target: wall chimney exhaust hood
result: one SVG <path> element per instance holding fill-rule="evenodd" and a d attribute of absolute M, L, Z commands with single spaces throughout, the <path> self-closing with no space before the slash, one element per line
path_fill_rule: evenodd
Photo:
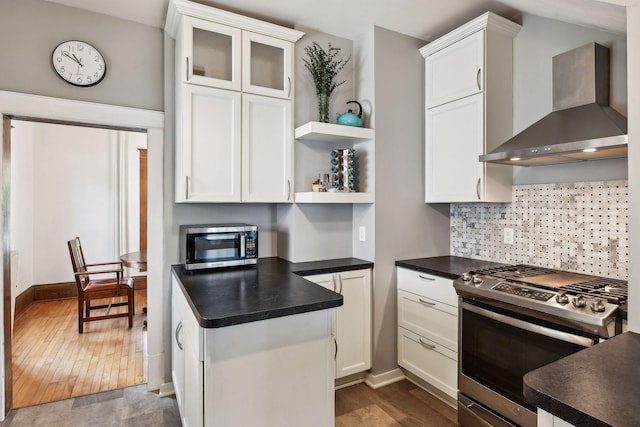
<path fill-rule="evenodd" d="M 586 45 L 553 57 L 553 112 L 541 119 L 489 153 L 479 157 L 479 161 L 524 166 L 546 165 L 591 160 L 595 160 L 627 156 L 627 119 L 609 106 L 609 49 L 596 43 Z"/>

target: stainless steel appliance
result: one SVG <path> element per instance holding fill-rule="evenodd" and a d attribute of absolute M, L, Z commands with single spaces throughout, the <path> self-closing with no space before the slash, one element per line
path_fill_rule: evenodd
<path fill-rule="evenodd" d="M 181 259 L 184 260 L 186 270 L 192 270 L 256 264 L 258 257 L 258 226 L 239 223 L 225 224 L 186 225 L 180 226 L 180 233 Z"/>
<path fill-rule="evenodd" d="M 627 119 L 609 106 L 609 49 L 596 43 L 591 43 L 553 57 L 552 61 L 553 75 L 553 111 L 501 145 L 488 154 L 480 156 L 480 161 L 525 166 L 531 166 L 623 157 L 627 155 Z"/>
<path fill-rule="evenodd" d="M 502 426 L 517 425 L 535 427 L 537 422 L 536 411 L 524 398 L 522 377 L 528 372 L 593 345 L 621 331 L 621 323 L 617 320 L 618 306 L 627 299 L 627 282 L 620 280 L 570 273 L 533 266 L 517 265 L 466 273 L 453 283 L 460 299 L 459 312 L 459 330 L 458 421 L 461 426 Z"/>

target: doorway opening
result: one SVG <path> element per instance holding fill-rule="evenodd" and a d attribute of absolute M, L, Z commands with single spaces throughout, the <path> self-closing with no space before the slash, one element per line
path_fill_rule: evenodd
<path fill-rule="evenodd" d="M 146 383 L 147 373 L 147 349 L 142 307 L 146 306 L 146 276 L 138 271 L 125 271 L 125 275 L 134 276 L 135 293 L 134 328 L 128 329 L 124 318 L 86 323 L 83 334 L 77 334 L 77 290 L 66 244 L 68 240 L 80 235 L 87 264 L 119 260 L 122 254 L 146 250 L 146 237 L 141 249 L 141 233 L 146 233 L 146 209 L 140 209 L 141 200 L 146 201 L 146 181 L 141 184 L 141 149 L 146 155 L 146 133 L 63 124 L 35 122 L 30 120 L 12 120 L 11 143 L 8 159 L 11 165 L 9 238 L 11 246 L 13 346 L 12 357 L 13 379 L 13 407 L 20 407 Z M 122 311 L 123 307 L 92 311 L 92 317 Z"/>
<path fill-rule="evenodd" d="M 11 276 L 9 226 L 9 187 L 10 165 L 8 152 L 11 132 L 10 125 L 12 119 L 27 119 L 35 121 L 62 123 L 111 129 L 121 129 L 146 132 L 148 148 L 148 211 L 154 213 L 147 218 L 147 286 L 149 290 L 147 301 L 148 310 L 147 317 L 149 325 L 147 332 L 148 366 L 147 390 L 158 390 L 165 381 L 164 335 L 166 327 L 162 321 L 163 308 L 169 297 L 170 289 L 162 267 L 164 258 L 164 211 L 163 207 L 164 193 L 163 161 L 164 143 L 164 113 L 155 111 L 17 93 L 0 91 L 0 113 L 3 118 L 3 128 L 1 133 L 3 194 L 1 200 L 1 208 L 3 223 L 0 234 L 3 246 L 3 290 L 0 338 L 3 342 L 0 369 L 0 405 L 4 409 L 0 414 L 1 421 L 12 406 L 13 392 L 11 346 Z"/>

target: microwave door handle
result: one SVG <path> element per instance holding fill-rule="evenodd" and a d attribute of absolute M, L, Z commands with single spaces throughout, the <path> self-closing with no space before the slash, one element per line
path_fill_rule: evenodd
<path fill-rule="evenodd" d="M 246 254 L 246 248 L 245 250 L 246 244 L 246 238 L 245 233 L 241 233 L 239 234 L 240 238 L 240 256 L 241 258 L 245 258 Z"/>

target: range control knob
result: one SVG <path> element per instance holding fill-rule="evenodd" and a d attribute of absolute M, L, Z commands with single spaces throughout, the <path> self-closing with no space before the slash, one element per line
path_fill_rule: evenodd
<path fill-rule="evenodd" d="M 468 282 L 472 280 L 470 273 L 466 272 L 462 274 L 462 279 L 464 282 Z"/>
<path fill-rule="evenodd" d="M 578 295 L 572 299 L 572 302 L 573 306 L 581 308 L 581 307 L 585 307 L 587 303 L 585 298 L 584 295 Z"/>
<path fill-rule="evenodd" d="M 596 299 L 591 302 L 590 306 L 592 311 L 597 312 L 602 312 L 606 311 L 605 300 L 601 299 Z"/>
<path fill-rule="evenodd" d="M 473 280 L 472 280 L 474 284 L 478 285 L 482 283 L 483 281 L 483 280 L 478 274 L 474 274 L 473 276 Z"/>
<path fill-rule="evenodd" d="M 555 299 L 559 304 L 566 304 L 569 302 L 569 298 L 564 290 L 561 290 L 556 294 Z"/>

